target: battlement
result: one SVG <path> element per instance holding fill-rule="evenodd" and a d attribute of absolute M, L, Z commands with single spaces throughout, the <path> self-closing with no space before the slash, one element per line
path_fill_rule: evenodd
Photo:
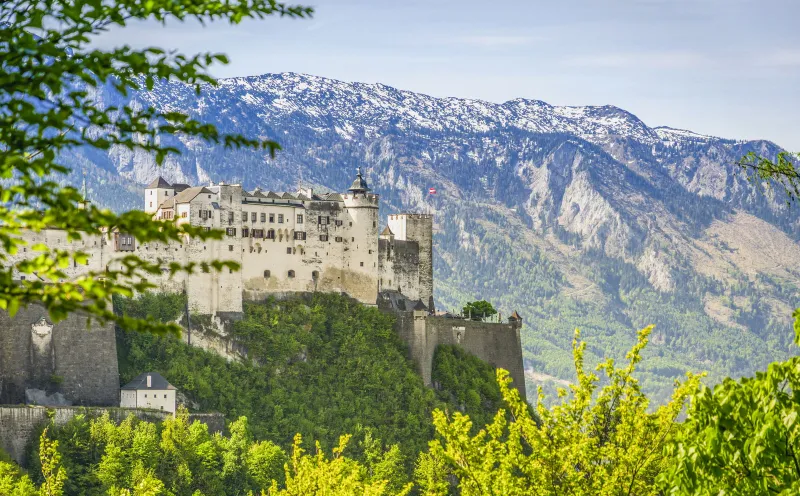
<path fill-rule="evenodd" d="M 424 220 L 433 220 L 433 214 L 407 213 L 402 213 L 400 214 L 390 214 L 388 217 L 389 220 L 412 219 L 417 220 L 415 219 Z"/>

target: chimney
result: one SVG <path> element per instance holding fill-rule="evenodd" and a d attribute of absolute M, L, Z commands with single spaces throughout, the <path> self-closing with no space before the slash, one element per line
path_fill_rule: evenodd
<path fill-rule="evenodd" d="M 152 380 L 151 375 L 148 375 L 147 378 L 147 387 L 150 388 L 152 387 Z"/>

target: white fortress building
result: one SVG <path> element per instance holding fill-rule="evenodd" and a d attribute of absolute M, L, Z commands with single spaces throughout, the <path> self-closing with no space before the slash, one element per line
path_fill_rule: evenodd
<path fill-rule="evenodd" d="M 165 292 L 186 292 L 192 313 L 224 317 L 242 312 L 243 299 L 259 300 L 270 295 L 317 291 L 344 293 L 365 304 L 375 305 L 380 291 L 398 291 L 411 300 L 421 300 L 428 309 L 433 310 L 432 216 L 419 214 L 389 215 L 387 226 L 379 237 L 379 196 L 372 193 L 360 170 L 347 193 L 316 194 L 308 188 L 292 193 L 279 193 L 258 189 L 248 192 L 241 185 L 220 183 L 194 187 L 186 184 L 171 184 L 159 176 L 146 187 L 144 193 L 144 211 L 158 219 L 225 231 L 224 239 L 204 241 L 193 239 L 169 243 L 139 243 L 131 235 L 115 232 L 74 242 L 67 241 L 63 231 L 53 230 L 24 234 L 30 244 L 43 243 L 52 248 L 84 251 L 90 256 L 86 266 L 75 265 L 66 270 L 68 277 L 76 277 L 88 270 L 101 270 L 132 253 L 148 261 L 159 261 L 165 267 L 172 262 L 183 264 L 228 260 L 240 264 L 240 271 L 197 270 L 191 274 L 181 273 L 171 276 L 168 272 L 149 280 Z M 22 250 L 15 258 L 30 256 Z"/>

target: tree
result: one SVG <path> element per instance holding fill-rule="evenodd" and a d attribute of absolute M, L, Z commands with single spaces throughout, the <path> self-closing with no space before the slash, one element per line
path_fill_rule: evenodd
<path fill-rule="evenodd" d="M 42 245 L 28 247 L 38 255 L 25 261 L 11 263 L 9 259 L 26 245 L 19 233 L 53 228 L 63 230 L 70 241 L 115 230 L 132 234 L 141 242 L 179 241 L 187 236 L 203 239 L 221 239 L 222 233 L 170 222 L 156 222 L 143 212 L 129 212 L 119 215 L 86 204 L 77 189 L 60 186 L 70 169 L 63 163 L 64 154 L 78 149 L 107 150 L 114 147 L 153 154 L 159 164 L 177 149 L 159 144 L 166 135 L 182 135 L 238 148 L 264 149 L 273 154 L 280 147 L 273 141 L 219 133 L 216 128 L 180 113 L 128 106 L 118 108 L 99 105 L 92 96 L 106 87 L 123 94 L 145 88 L 150 90 L 157 81 L 167 79 L 185 82 L 199 93 L 203 85 L 215 83 L 206 71 L 211 64 L 228 62 L 223 54 L 205 53 L 189 57 L 157 48 L 137 50 L 127 46 L 106 50 L 91 47 L 94 36 L 110 29 L 120 29 L 132 21 L 155 21 L 163 24 L 170 20 L 223 21 L 236 24 L 245 19 L 275 15 L 304 18 L 313 14 L 311 8 L 289 5 L 272 0 L 194 0 L 185 3 L 166 0 L 9 0 L 0 4 L 0 209 L 0 306 L 13 315 L 22 304 L 41 303 L 57 321 L 78 310 L 100 320 L 113 320 L 129 329 L 163 332 L 178 330 L 175 325 L 134 319 L 111 312 L 110 296 L 127 295 L 153 288 L 146 280 L 148 274 L 187 272 L 209 267 L 144 262 L 133 254 L 123 259 L 117 268 L 94 272 L 65 283 L 64 269 L 71 264 L 86 264 L 86 253 L 55 249 Z M 238 268 L 233 262 L 217 261 L 210 264 L 214 270 Z M 11 277 L 16 273 L 29 276 L 19 282 Z"/>
<path fill-rule="evenodd" d="M 469 302 L 462 308 L 462 314 L 476 321 L 485 319 L 498 313 L 494 308 L 491 303 L 485 300 L 479 300 L 481 301 Z"/>
<path fill-rule="evenodd" d="M 598 376 L 584 371 L 584 354 L 586 343 L 580 342 L 577 330 L 573 344 L 574 361 L 578 382 L 571 386 L 571 397 L 551 409 L 545 408 L 540 388 L 537 410 L 540 421 L 536 422 L 516 389 L 511 388 L 507 371 L 498 370 L 497 375 L 504 399 L 510 408 L 511 418 L 504 409 L 498 410 L 493 422 L 473 436 L 470 417 L 457 413 L 450 417 L 438 409 L 434 414 L 434 423 L 441 440 L 431 442 L 429 460 L 421 460 L 417 479 L 425 481 L 425 495 L 446 495 L 440 480 L 426 474 L 426 466 L 440 459 L 457 479 L 459 495 L 538 495 L 591 494 L 658 495 L 655 478 L 670 461 L 661 451 L 678 430 L 677 418 L 690 394 L 698 387 L 700 375 L 687 374 L 687 379 L 675 388 L 671 401 L 650 413 L 648 400 L 642 392 L 633 374 L 652 327 L 639 331 L 638 342 L 627 355 L 628 365 L 617 369 L 612 359 L 601 363 L 596 369 L 606 374 L 605 386 L 598 390 Z M 569 393 L 562 389 L 558 396 L 564 398 Z"/>
<path fill-rule="evenodd" d="M 693 399 L 682 431 L 665 453 L 676 461 L 659 479 L 669 495 L 709 495 L 800 494 L 800 365 L 800 357 L 796 356 L 786 361 L 772 363 L 765 372 L 758 372 L 754 377 L 735 380 L 729 378 L 712 388 L 703 387 Z M 795 343 L 800 345 L 800 308 L 794 312 Z"/>
<path fill-rule="evenodd" d="M 774 161 L 751 152 L 741 159 L 738 164 L 745 172 L 751 183 L 758 185 L 765 182 L 769 185 L 776 182 L 778 186 L 787 195 L 787 204 L 799 199 L 800 195 L 800 170 L 797 169 L 793 160 L 800 158 L 800 154 L 785 152 L 779 153 Z"/>
<path fill-rule="evenodd" d="M 312 494 L 323 494 L 333 496 L 348 496 L 352 495 L 369 496 L 381 496 L 389 493 L 387 480 L 370 477 L 366 468 L 355 461 L 342 455 L 349 441 L 350 435 L 341 436 L 337 447 L 332 450 L 333 458 L 327 459 L 317 441 L 315 455 L 307 455 L 301 446 L 302 438 L 298 433 L 294 440 L 293 452 L 290 462 L 286 464 L 285 473 L 286 480 L 284 489 L 279 489 L 276 480 L 268 492 L 269 496 L 298 496 Z M 400 496 L 408 494 L 412 488 L 410 483 L 398 492 L 391 493 Z"/>

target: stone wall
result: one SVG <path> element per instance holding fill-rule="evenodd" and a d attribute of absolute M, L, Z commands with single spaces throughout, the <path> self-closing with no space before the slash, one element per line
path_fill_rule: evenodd
<path fill-rule="evenodd" d="M 495 367 L 507 370 L 522 398 L 526 398 L 523 358 L 520 337 L 521 323 L 491 323 L 452 318 L 430 316 L 427 311 L 399 311 L 395 309 L 391 312 L 396 316 L 396 331 L 409 348 L 409 356 L 414 362 L 426 386 L 432 386 L 432 375 L 434 352 L 438 345 L 457 345 Z M 379 303 L 379 307 L 387 308 Z"/>
<path fill-rule="evenodd" d="M 60 426 L 64 424 L 80 413 L 98 417 L 108 412 L 113 420 L 119 423 L 131 414 L 142 420 L 153 422 L 160 422 L 172 414 L 166 412 L 138 409 L 65 407 L 55 408 L 16 406 L 1 406 L 0 411 L 0 449 L 6 452 L 18 463 L 22 465 L 26 464 L 26 454 L 31 443 L 39 441 L 35 437 L 39 427 L 49 422 L 51 414 L 54 425 Z M 223 415 L 218 413 L 201 414 L 190 414 L 189 418 L 190 422 L 197 421 L 207 424 L 211 433 L 223 432 L 225 427 L 225 420 Z"/>
<path fill-rule="evenodd" d="M 53 401 L 79 405 L 108 406 L 118 404 L 119 380 L 115 334 L 113 324 L 100 325 L 95 322 L 87 327 L 87 317 L 73 314 L 63 321 L 54 324 L 50 321 L 46 310 L 37 304 L 22 308 L 12 319 L 7 312 L 0 312 L 0 404 L 26 404 L 26 391 L 29 396 L 35 392 L 42 398 L 41 402 Z M 63 400 L 55 395 L 63 395 Z"/>

